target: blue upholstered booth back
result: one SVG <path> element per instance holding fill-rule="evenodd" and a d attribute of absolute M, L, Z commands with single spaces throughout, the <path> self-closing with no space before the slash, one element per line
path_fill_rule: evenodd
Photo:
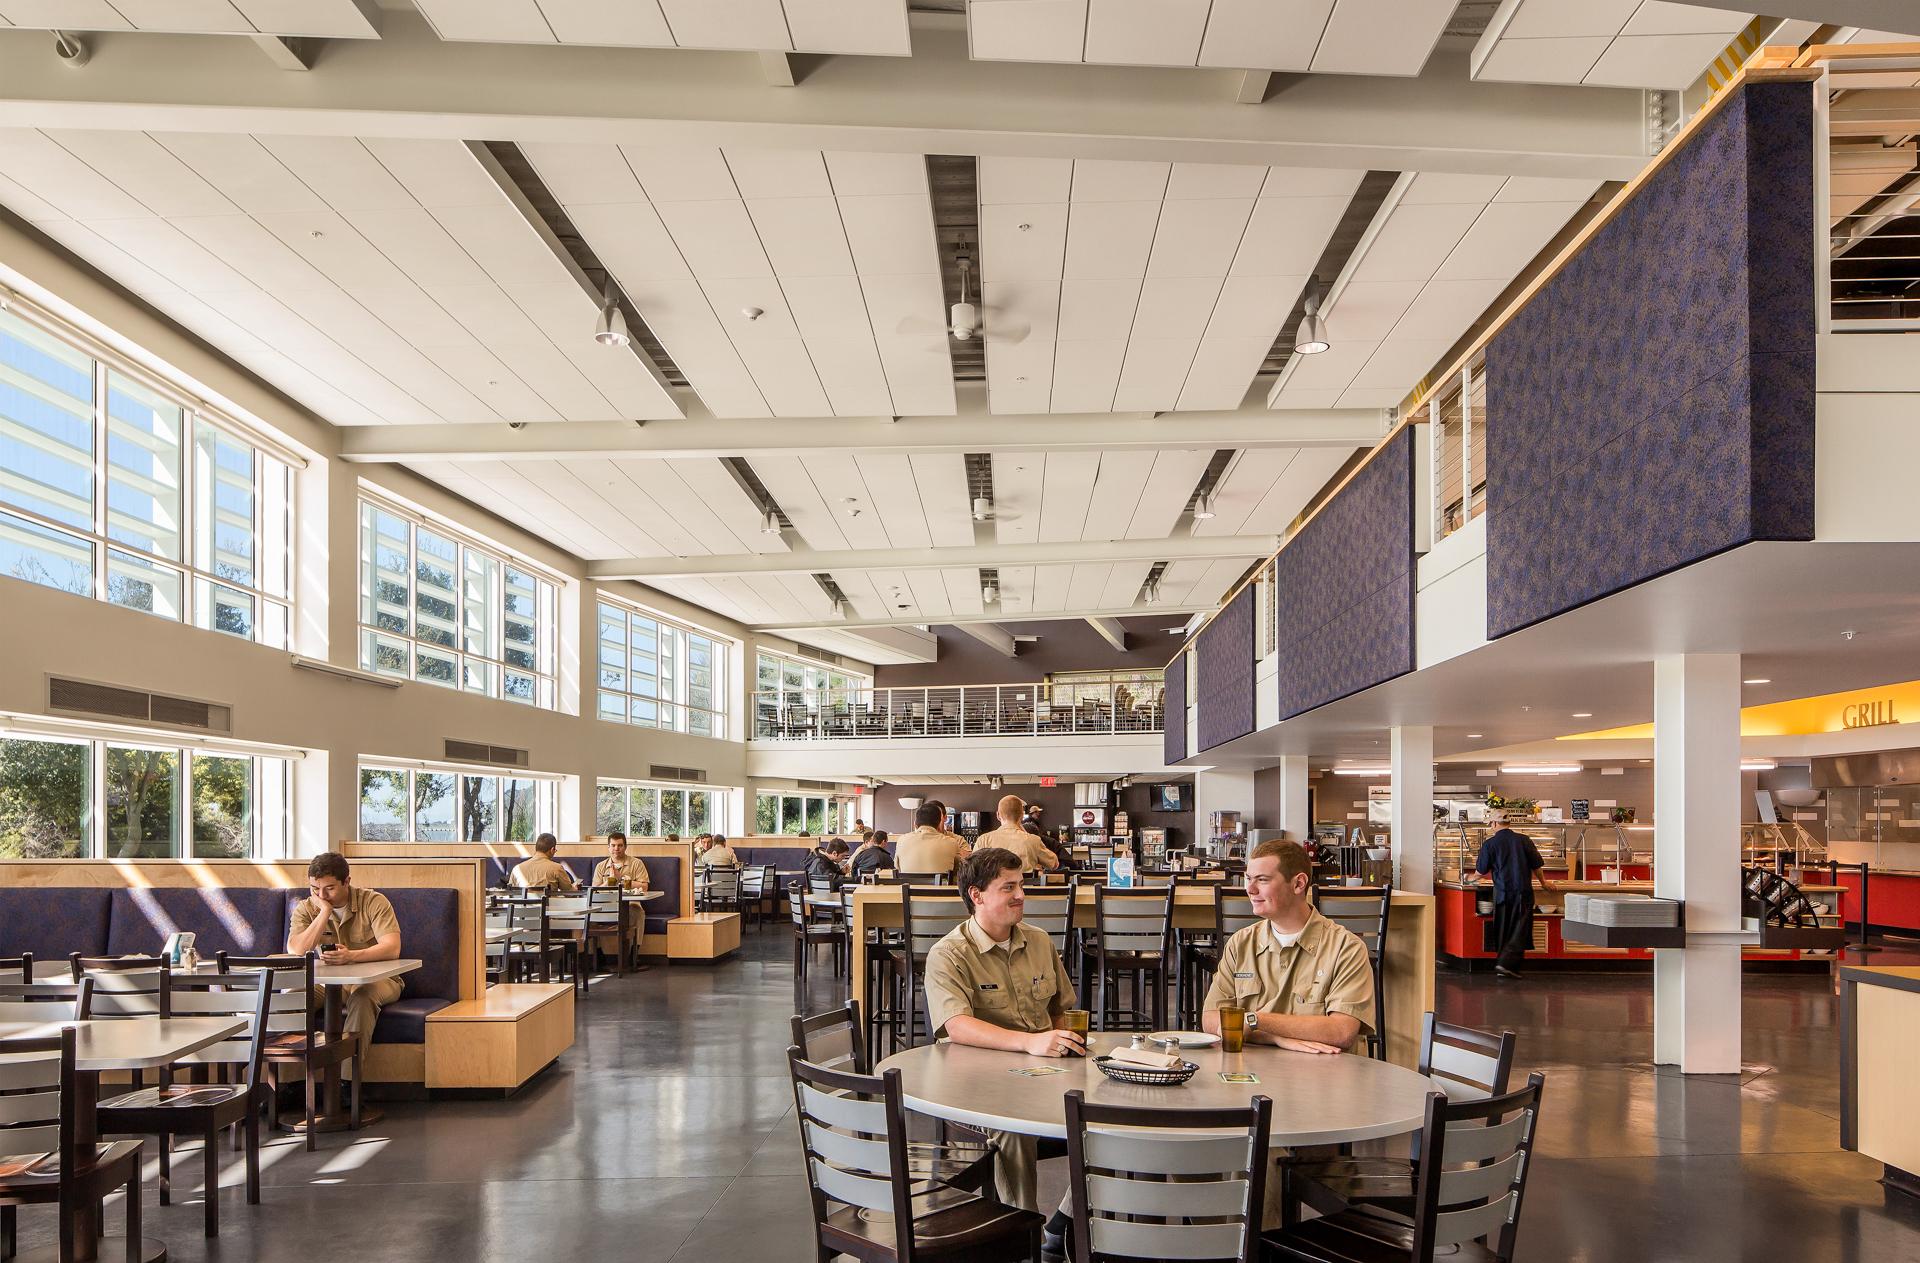
<path fill-rule="evenodd" d="M 1497 637 L 1738 545 L 1758 540 L 1809 540 L 1813 532 L 1815 298 L 1812 248 L 1822 230 L 1813 202 L 1813 85 L 1755 82 L 1736 92 L 1493 340 L 1488 347 L 1488 635 Z"/>
<path fill-rule="evenodd" d="M 244 956 L 270 955 L 284 951 L 287 926 L 287 892 L 278 888 L 126 888 L 112 891 L 107 955 L 155 953 L 175 930 L 196 933 L 195 948 L 204 958 L 221 951 Z"/>
<path fill-rule="evenodd" d="M 0 888 L 0 956 L 18 956 L 28 952 L 40 959 L 61 959 L 76 951 L 84 955 L 103 955 L 108 953 L 111 891 L 103 888 L 35 887 Z"/>

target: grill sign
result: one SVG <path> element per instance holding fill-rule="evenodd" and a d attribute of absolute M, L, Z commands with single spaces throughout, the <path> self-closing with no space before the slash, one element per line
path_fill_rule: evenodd
<path fill-rule="evenodd" d="M 1849 704 L 1842 711 L 1842 721 L 1844 729 L 1854 729 L 1895 724 L 1899 722 L 1895 717 L 1893 701 L 1889 699 L 1877 702 Z"/>

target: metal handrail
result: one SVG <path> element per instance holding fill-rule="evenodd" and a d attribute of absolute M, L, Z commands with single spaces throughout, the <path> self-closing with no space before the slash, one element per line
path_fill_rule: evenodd
<path fill-rule="evenodd" d="M 882 687 L 857 684 L 841 688 L 787 688 L 754 691 L 750 696 L 753 739 L 806 741 L 993 736 L 1046 736 L 1160 732 L 1164 717 L 1164 686 L 1157 672 L 1039 682 Z"/>

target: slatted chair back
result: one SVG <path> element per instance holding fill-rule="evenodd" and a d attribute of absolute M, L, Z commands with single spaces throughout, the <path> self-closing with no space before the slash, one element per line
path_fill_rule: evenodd
<path fill-rule="evenodd" d="M 1094 887 L 1094 916 L 1098 947 L 1101 952 L 1166 953 L 1172 920 L 1173 890 L 1172 886 L 1122 888 L 1099 885 Z"/>
<path fill-rule="evenodd" d="M 1053 943 L 1054 949 L 1064 957 L 1067 948 L 1072 916 L 1074 894 L 1071 889 L 1062 887 L 1029 888 L 1024 899 L 1023 923 L 1046 932 Z"/>
<path fill-rule="evenodd" d="M 44 1035 L 0 1039 L 0 1154 L 24 1157 L 43 1154 L 32 1169 L 43 1170 L 57 1166 L 64 1180 L 82 1165 L 77 1143 L 76 1116 L 75 1032 L 70 1027 Z"/>
<path fill-rule="evenodd" d="M 811 1015 L 794 1014 L 791 1018 L 792 1038 L 803 1061 L 828 1070 L 863 1075 L 869 1072 L 868 1058 L 858 1000 L 849 1000 L 842 1007 Z"/>
<path fill-rule="evenodd" d="M 773 866 L 749 866 L 742 871 L 740 889 L 742 899 L 749 904 L 759 904 L 773 887 Z"/>
<path fill-rule="evenodd" d="M 1517 1038 L 1511 1029 L 1497 1033 L 1441 1022 L 1429 1010 L 1424 1019 L 1419 1072 L 1435 1079 L 1450 1101 L 1476 1100 L 1506 1094 Z"/>
<path fill-rule="evenodd" d="M 819 1231 L 829 1216 L 829 1201 L 892 1218 L 896 1237 L 895 1258 L 904 1262 L 914 1258 L 913 1221 L 899 1071 L 894 1069 L 879 1077 L 830 1070 L 803 1060 L 797 1046 L 788 1048 L 788 1057 L 821 1257 L 828 1257 L 824 1234 Z"/>
<path fill-rule="evenodd" d="M 244 1019 L 248 1025 L 239 1033 L 179 1059 L 176 1064 L 244 1066 L 244 1082 L 250 1087 L 258 1083 L 274 998 L 274 974 L 264 970 L 185 974 L 173 980 L 171 994 L 172 1013 L 177 1017 L 219 1017 Z"/>
<path fill-rule="evenodd" d="M 705 869 L 709 882 L 705 895 L 708 904 L 729 907 L 739 902 L 741 873 L 738 867 L 715 865 Z"/>
<path fill-rule="evenodd" d="M 902 890 L 903 926 L 904 939 L 909 949 L 916 972 L 923 967 L 931 948 L 971 916 L 958 890 L 952 887 L 938 888 L 907 886 Z"/>
<path fill-rule="evenodd" d="M 0 1022 L 47 1023 L 86 1020 L 89 1016 L 93 981 L 84 977 L 79 981 L 0 982 Z"/>
<path fill-rule="evenodd" d="M 790 886 L 787 891 L 789 910 L 793 925 L 797 932 L 804 933 L 809 923 L 809 916 L 805 901 L 805 893 L 798 886 Z"/>
<path fill-rule="evenodd" d="M 952 872 L 916 872 L 896 871 L 890 878 L 884 879 L 889 884 L 908 886 L 952 886 L 953 876 Z"/>
<path fill-rule="evenodd" d="M 313 1047 L 317 1028 L 312 1000 L 314 989 L 314 957 L 308 954 L 296 955 L 286 954 L 257 957 L 243 957 L 222 952 L 216 954 L 216 968 L 223 973 L 260 972 L 268 978 L 269 999 L 265 1030 L 268 1044 L 281 1037 L 299 1035 L 305 1038 L 304 1047 Z"/>
<path fill-rule="evenodd" d="M 1386 887 L 1315 887 L 1315 901 L 1320 914 L 1358 936 L 1368 949 L 1370 959 L 1378 965 L 1384 950 L 1391 912 L 1391 889 Z"/>
<path fill-rule="evenodd" d="M 170 995 L 173 972 L 168 958 L 157 956 L 133 957 L 83 957 L 76 953 L 69 958 L 73 979 L 92 978 L 91 1018 L 95 1020 L 111 1020 L 171 1016 Z"/>
<path fill-rule="evenodd" d="M 32 953 L 25 953 L 15 957 L 0 957 L 0 979 L 9 973 L 17 974 L 19 981 L 24 983 L 33 981 L 33 968 L 34 958 Z"/>
<path fill-rule="evenodd" d="M 587 924 L 590 931 L 610 931 L 617 928 L 621 921 L 621 886 L 616 884 L 584 887 L 583 892 L 587 907 Z"/>
<path fill-rule="evenodd" d="M 553 894 L 547 899 L 547 920 L 550 931 L 565 934 L 575 934 L 583 932 L 586 928 L 590 917 L 590 902 L 586 894 Z"/>
<path fill-rule="evenodd" d="M 1241 929 L 1254 924 L 1261 919 L 1253 908 L 1251 899 L 1243 887 L 1218 883 L 1219 893 L 1217 904 L 1217 929 L 1222 941 Z"/>
<path fill-rule="evenodd" d="M 1260 1232 L 1269 1155 L 1270 1097 L 1256 1096 L 1245 1109 L 1217 1110 L 1142 1108 L 1089 1104 L 1079 1090 L 1065 1096 L 1070 1195 L 1073 1205 L 1075 1263 L 1125 1259 L 1209 1259 L 1251 1262 L 1260 1257 Z"/>
<path fill-rule="evenodd" d="M 1412 1263 L 1428 1263 L 1437 1256 L 1455 1255 L 1462 1244 L 1478 1241 L 1501 1263 L 1512 1259 L 1545 1077 L 1535 1072 L 1522 1089 L 1476 1101 L 1451 1101 L 1442 1093 L 1429 1094 L 1415 1184 L 1415 1206 Z"/>
<path fill-rule="evenodd" d="M 836 884 L 832 876 L 822 875 L 808 875 L 807 880 L 807 885 L 810 892 L 816 894 L 835 894 Z"/>

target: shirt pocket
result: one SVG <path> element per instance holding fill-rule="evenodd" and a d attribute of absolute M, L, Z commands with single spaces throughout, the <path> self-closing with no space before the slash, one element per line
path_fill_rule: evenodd
<path fill-rule="evenodd" d="M 1328 996 L 1331 986 L 1331 976 L 1325 970 L 1296 979 L 1293 989 L 1293 1012 L 1304 1015 L 1323 1015 L 1326 1011 Z"/>

